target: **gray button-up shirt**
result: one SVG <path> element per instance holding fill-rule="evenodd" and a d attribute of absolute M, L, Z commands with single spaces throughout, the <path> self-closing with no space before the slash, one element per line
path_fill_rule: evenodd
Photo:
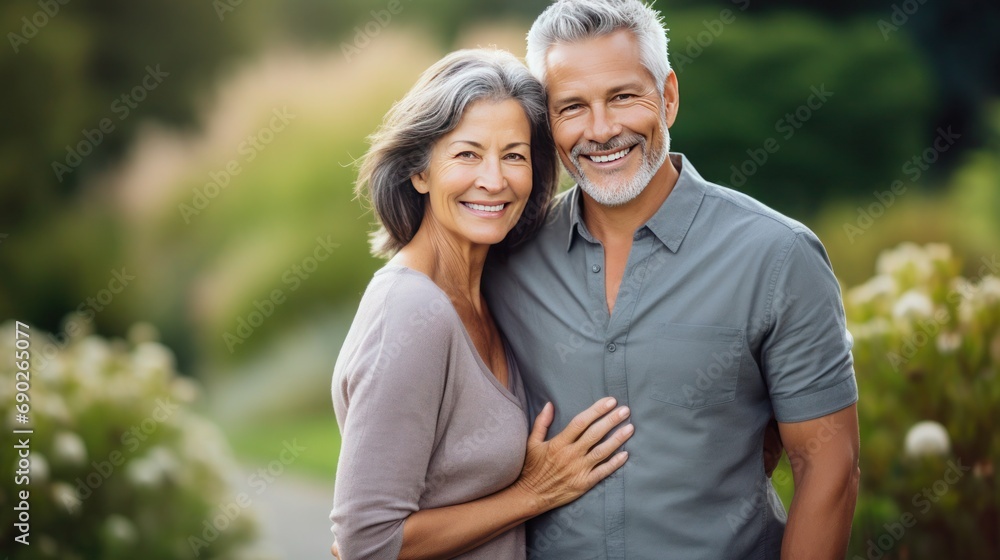
<path fill-rule="evenodd" d="M 765 428 L 772 416 L 785 423 L 822 417 L 857 401 L 850 336 L 846 329 L 840 290 L 823 246 L 809 229 L 745 195 L 705 181 L 682 154 L 670 154 L 681 174 L 671 194 L 653 217 L 636 233 L 612 315 L 606 306 L 603 245 L 588 232 L 581 215 L 581 194 L 577 186 L 555 200 L 549 221 L 537 238 L 508 257 L 491 258 L 483 278 L 488 301 L 520 364 L 532 420 L 547 400 L 554 403 L 556 416 L 548 436 L 556 435 L 579 412 L 607 394 L 630 407 L 636 432 L 625 446 L 630 455 L 626 465 L 578 500 L 528 523 L 528 558 L 559 560 L 618 559 L 725 559 L 778 558 L 786 513 L 764 471 L 762 450 Z"/>

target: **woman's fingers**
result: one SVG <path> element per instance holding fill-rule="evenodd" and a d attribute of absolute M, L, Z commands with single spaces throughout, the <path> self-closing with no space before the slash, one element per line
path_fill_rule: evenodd
<path fill-rule="evenodd" d="M 578 441 L 581 446 L 588 450 L 599 442 L 616 426 L 626 419 L 630 414 L 630 409 L 626 406 L 622 406 L 601 418 L 589 426 L 585 432 L 580 436 Z"/>
<path fill-rule="evenodd" d="M 588 482 L 593 486 L 608 476 L 623 465 L 626 461 L 628 454 L 627 450 L 616 454 L 605 462 L 599 465 L 591 471 Z"/>
<path fill-rule="evenodd" d="M 634 425 L 628 424 L 619 429 L 607 440 L 592 448 L 587 455 L 594 464 L 605 460 L 618 448 L 622 445 L 631 437 L 634 432 Z"/>
<path fill-rule="evenodd" d="M 607 397 L 598 401 L 593 405 L 575 416 L 561 433 L 552 439 L 565 439 L 564 443 L 569 444 L 576 442 L 585 431 L 599 418 L 611 410 L 616 405 L 616 400 L 612 397 Z"/>
<path fill-rule="evenodd" d="M 550 427 L 554 417 L 553 406 L 551 402 L 547 402 L 541 411 L 537 416 L 533 424 L 532 430 L 529 436 L 529 442 L 541 443 L 545 441 L 549 427 Z"/>

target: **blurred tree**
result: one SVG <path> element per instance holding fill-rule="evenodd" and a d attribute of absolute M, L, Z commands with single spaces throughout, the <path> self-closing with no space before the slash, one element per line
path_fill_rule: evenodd
<path fill-rule="evenodd" d="M 191 5 L 161 0 L 136 3 L 122 0 L 96 0 L 92 2 L 6 2 L 0 10 L 0 24 L 7 42 L 0 56 L 0 74 L 8 77 L 8 85 L 0 90 L 0 104 L 4 112 L 4 125 L 0 130 L 0 233 L 9 234 L 0 258 L 0 316 L 9 316 L 15 311 L 54 329 L 60 317 L 79 302 L 55 285 L 69 277 L 84 280 L 91 271 L 105 277 L 112 264 L 75 262 L 95 259 L 99 263 L 111 247 L 67 260 L 52 258 L 63 251 L 58 249 L 45 260 L 43 269 L 29 275 L 22 259 L 40 257 L 23 254 L 32 247 L 36 253 L 41 246 L 28 241 L 37 234 L 62 243 L 76 235 L 104 237 L 98 232 L 64 231 L 65 237 L 44 236 L 43 230 L 61 227 L 55 218 L 74 221 L 62 213 L 86 174 L 102 170 L 117 158 L 131 141 L 140 122 L 151 117 L 180 126 L 194 125 L 196 100 L 209 89 L 223 62 L 248 49 L 255 39 L 235 17 L 220 20 L 208 2 Z M 45 297 L 27 297 L 44 288 Z"/>

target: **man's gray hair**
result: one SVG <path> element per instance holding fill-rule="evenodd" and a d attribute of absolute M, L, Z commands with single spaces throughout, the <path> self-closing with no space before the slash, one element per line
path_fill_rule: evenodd
<path fill-rule="evenodd" d="M 409 179 L 427 169 L 433 147 L 439 139 L 456 128 L 470 105 L 481 100 L 496 102 L 514 100 L 522 107 L 530 125 L 532 190 L 520 219 L 500 245 L 501 249 L 512 247 L 532 236 L 544 224 L 548 205 L 557 187 L 558 165 L 548 121 L 545 91 L 541 84 L 516 57 L 506 51 L 481 49 L 470 49 L 451 53 L 425 71 L 411 90 L 390 109 L 381 126 L 370 138 L 371 146 L 361 161 L 355 192 L 358 196 L 369 200 L 379 225 L 371 237 L 372 253 L 388 259 L 413 238 L 424 217 L 427 196 L 416 191 Z"/>
<path fill-rule="evenodd" d="M 658 89 L 662 93 L 667 76 L 671 70 L 667 50 L 668 40 L 661 13 L 639 0 L 559 0 L 550 6 L 536 19 L 527 36 L 527 63 L 532 72 L 542 83 L 546 83 L 546 57 L 549 49 L 554 45 L 576 42 L 609 34 L 624 29 L 631 31 L 639 43 L 641 63 L 652 74 Z"/>

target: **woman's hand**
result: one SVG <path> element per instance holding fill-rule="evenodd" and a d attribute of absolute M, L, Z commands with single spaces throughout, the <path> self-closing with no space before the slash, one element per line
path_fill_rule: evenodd
<path fill-rule="evenodd" d="M 630 424 L 619 429 L 606 441 L 600 442 L 612 429 L 628 417 L 629 409 L 623 406 L 611 412 L 616 403 L 614 398 L 609 397 L 599 401 L 576 416 L 563 431 L 550 440 L 545 441 L 546 434 L 554 418 L 554 409 L 551 402 L 546 404 L 535 420 L 527 445 L 525 463 L 520 477 L 514 484 L 538 499 L 536 505 L 541 512 L 564 505 L 576 499 L 625 463 L 628 453 L 623 451 L 611 457 L 612 453 L 632 436 L 634 427 Z"/>

